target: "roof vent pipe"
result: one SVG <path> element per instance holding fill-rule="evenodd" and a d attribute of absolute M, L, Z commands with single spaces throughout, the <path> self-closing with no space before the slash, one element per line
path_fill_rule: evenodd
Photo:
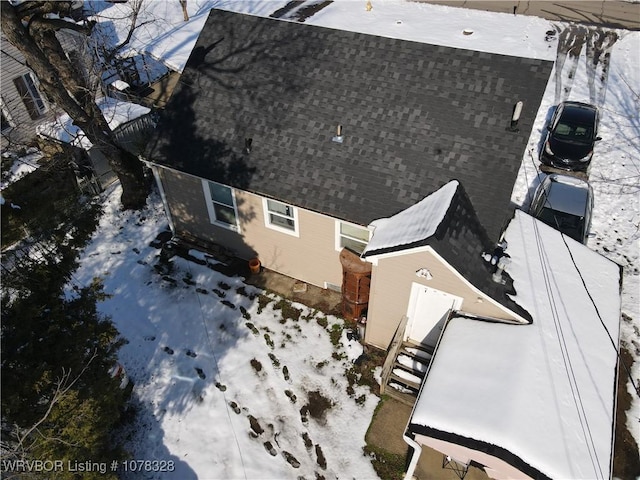
<path fill-rule="evenodd" d="M 505 284 L 506 282 L 502 275 L 504 270 L 510 263 L 510 257 L 503 256 L 498 260 L 496 272 L 492 276 L 492 280 L 496 283 L 501 284 Z"/>
<path fill-rule="evenodd" d="M 338 124 L 336 130 L 336 134 L 333 138 L 332 136 L 332 141 L 339 143 L 343 143 L 342 125 Z"/>
<path fill-rule="evenodd" d="M 522 111 L 523 105 L 523 101 L 518 101 L 515 105 L 513 111 L 511 120 L 510 125 L 506 130 L 512 132 L 518 132 L 519 128 L 517 127 L 520 116 Z"/>

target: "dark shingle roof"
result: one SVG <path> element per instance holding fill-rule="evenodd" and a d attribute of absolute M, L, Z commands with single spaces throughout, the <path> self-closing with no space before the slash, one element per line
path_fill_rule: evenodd
<path fill-rule="evenodd" d="M 496 238 L 506 218 L 511 191 L 552 66 L 551 62 L 470 51 L 343 31 L 217 10 L 212 10 L 186 67 L 180 83 L 164 113 L 146 157 L 153 162 L 363 225 L 377 218 L 387 217 L 407 208 L 455 177 L 464 185 L 486 230 Z M 525 102 L 517 134 L 506 131 L 516 101 Z M 337 124 L 343 125 L 344 142 L 332 142 Z M 252 138 L 251 154 L 244 154 L 245 138 Z"/>

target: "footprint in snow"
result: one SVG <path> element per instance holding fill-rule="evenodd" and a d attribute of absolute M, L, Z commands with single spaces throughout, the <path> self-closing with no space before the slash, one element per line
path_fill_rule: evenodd
<path fill-rule="evenodd" d="M 167 346 L 166 345 L 163 349 L 167 354 L 172 355 L 174 354 L 174 350 Z"/>
<path fill-rule="evenodd" d="M 195 369 L 199 377 L 200 378 L 204 380 L 205 378 L 206 380 L 206 376 L 204 372 L 201 368 L 197 367 Z"/>
<path fill-rule="evenodd" d="M 236 306 L 231 302 L 227 300 L 224 300 L 220 302 L 230 308 L 234 310 L 236 309 Z"/>
<path fill-rule="evenodd" d="M 286 451 L 283 451 L 283 455 L 284 455 L 288 463 L 294 468 L 299 468 L 300 466 L 300 462 L 290 453 Z"/>
<path fill-rule="evenodd" d="M 197 354 L 193 351 L 189 349 L 187 349 L 185 353 L 186 353 L 186 355 L 190 357 L 195 358 L 197 357 Z"/>
<path fill-rule="evenodd" d="M 221 384 L 220 382 L 216 382 L 215 384 L 216 388 L 218 388 L 221 392 L 225 392 L 227 389 L 226 385 Z"/>
<path fill-rule="evenodd" d="M 316 443 L 315 448 L 315 450 L 317 458 L 317 463 L 320 468 L 324 470 L 326 470 L 327 466 L 327 462 L 320 445 Z"/>
<path fill-rule="evenodd" d="M 149 335 L 142 338 L 146 341 L 155 341 L 156 337 L 152 335 Z"/>
<path fill-rule="evenodd" d="M 267 441 L 263 444 L 264 447 L 271 456 L 276 456 L 277 454 L 277 453 L 271 442 Z"/>
<path fill-rule="evenodd" d="M 230 404 L 229 405 L 236 414 L 240 414 L 241 412 L 241 410 L 237 403 L 233 401 L 232 401 L 228 403 Z"/>
<path fill-rule="evenodd" d="M 218 297 L 223 298 L 226 296 L 226 293 L 218 289 L 212 289 L 212 290 Z"/>

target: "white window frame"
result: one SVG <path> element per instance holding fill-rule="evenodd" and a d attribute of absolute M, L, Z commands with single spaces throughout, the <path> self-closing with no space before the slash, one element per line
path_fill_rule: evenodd
<path fill-rule="evenodd" d="M 341 240 L 344 237 L 354 241 L 362 243 L 362 240 L 346 235 L 341 232 L 341 225 L 347 225 L 351 227 L 363 230 L 367 230 L 369 233 L 369 239 L 364 246 L 363 251 L 366 246 L 371 239 L 372 232 L 369 228 L 359 225 L 339 220 L 335 220 L 335 247 L 336 251 L 341 251 L 344 247 Z"/>
<path fill-rule="evenodd" d="M 293 236 L 299 237 L 299 228 L 298 209 L 294 206 L 277 200 L 262 198 L 264 218 L 266 227 L 273 230 Z M 271 222 L 271 214 L 281 217 L 289 219 L 294 222 L 294 229 L 289 229 Z M 282 205 L 291 209 L 293 214 L 289 216 L 281 213 L 270 210 L 268 204 L 269 201 Z"/>
<path fill-rule="evenodd" d="M 205 196 L 207 208 L 211 224 L 240 233 L 239 217 L 235 192 L 233 188 L 217 182 L 201 179 L 204 196 Z M 209 184 L 214 184 L 229 189 L 232 200 L 232 205 L 230 205 L 214 200 L 211 195 Z M 229 208 L 233 207 L 236 223 L 235 225 L 230 224 L 222 220 L 218 220 L 214 208 L 214 204 L 219 204 Z"/>
<path fill-rule="evenodd" d="M 37 80 L 31 72 L 27 72 L 19 77 L 25 86 L 26 90 L 30 97 L 34 108 L 39 116 L 43 116 L 48 110 L 48 106 L 46 101 L 43 95 L 39 92 Z M 24 105 L 28 110 L 28 106 Z M 24 98 L 23 101 L 24 104 Z"/>

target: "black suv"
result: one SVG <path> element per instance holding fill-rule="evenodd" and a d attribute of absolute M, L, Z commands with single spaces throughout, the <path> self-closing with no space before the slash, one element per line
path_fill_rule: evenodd
<path fill-rule="evenodd" d="M 540 159 L 541 163 L 560 169 L 574 171 L 587 171 L 592 157 L 595 142 L 601 139 L 597 135 L 598 131 L 599 117 L 598 109 L 594 106 L 580 102 L 566 101 L 558 105 L 548 126 L 545 140 L 540 153 Z"/>

